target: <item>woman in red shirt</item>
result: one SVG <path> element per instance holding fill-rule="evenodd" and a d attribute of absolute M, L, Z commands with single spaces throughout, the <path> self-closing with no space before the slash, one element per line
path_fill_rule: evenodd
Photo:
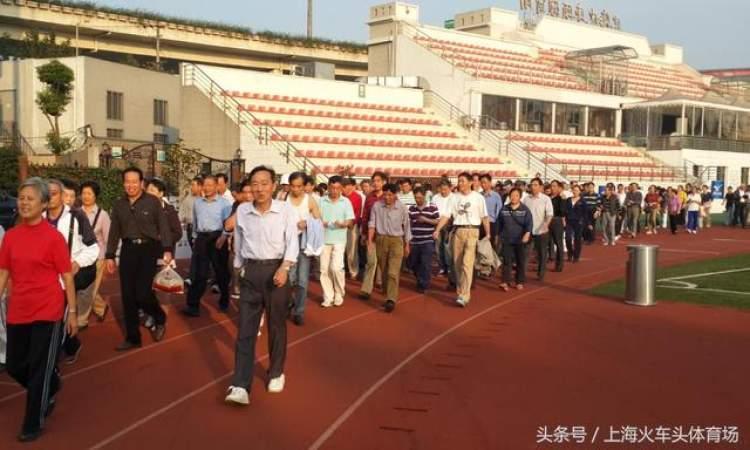
<path fill-rule="evenodd" d="M 661 197 L 657 191 L 655 186 L 653 185 L 648 188 L 648 192 L 645 198 L 647 216 L 646 225 L 646 234 L 657 234 L 658 219 L 660 212 Z"/>
<path fill-rule="evenodd" d="M 56 367 L 57 353 L 66 330 L 70 336 L 76 336 L 77 330 L 75 291 L 69 253 L 63 236 L 41 216 L 46 207 L 49 199 L 48 183 L 35 177 L 24 182 L 19 189 L 18 200 L 18 212 L 21 222 L 5 234 L 0 251 L 0 293 L 11 283 L 12 287 L 8 302 L 7 323 L 8 348 L 6 366 L 9 375 L 27 390 L 25 419 L 18 439 L 23 442 L 35 440 L 41 435 L 46 417 L 50 415 L 55 405 L 55 396 L 60 388 L 60 378 Z M 67 320 L 63 320 L 66 300 L 68 309 Z M 64 294 L 60 282 L 61 275 L 65 288 Z"/>

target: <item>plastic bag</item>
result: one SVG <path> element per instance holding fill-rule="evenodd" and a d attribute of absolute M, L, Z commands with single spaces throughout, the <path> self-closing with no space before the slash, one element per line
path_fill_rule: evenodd
<path fill-rule="evenodd" d="M 165 266 L 155 277 L 153 283 L 153 289 L 169 293 L 184 293 L 184 279 L 175 271 L 171 265 L 169 266 Z"/>

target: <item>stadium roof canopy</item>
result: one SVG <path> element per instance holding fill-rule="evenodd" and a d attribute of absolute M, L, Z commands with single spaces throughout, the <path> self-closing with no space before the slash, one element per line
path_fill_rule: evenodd
<path fill-rule="evenodd" d="M 704 107 L 725 110 L 746 112 L 750 112 L 750 103 L 740 98 L 732 99 L 727 98 L 712 92 L 708 92 L 700 99 L 685 96 L 677 91 L 671 89 L 661 97 L 648 101 L 633 103 L 623 105 L 623 109 L 634 109 L 679 106 L 689 106 Z"/>
<path fill-rule="evenodd" d="M 605 62 L 603 63 L 622 61 L 638 58 L 638 54 L 635 49 L 626 46 L 614 45 L 615 46 L 610 46 L 573 51 L 566 54 L 567 61 L 590 62 Z"/>

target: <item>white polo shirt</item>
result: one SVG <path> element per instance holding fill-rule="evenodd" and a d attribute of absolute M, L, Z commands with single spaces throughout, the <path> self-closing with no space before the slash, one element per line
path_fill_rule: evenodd
<path fill-rule="evenodd" d="M 453 217 L 453 226 L 477 226 L 481 225 L 483 219 L 488 216 L 484 197 L 475 190 L 465 195 L 459 192 L 453 194 L 448 203 L 446 211 L 441 212 L 441 216 L 448 217 Z"/>

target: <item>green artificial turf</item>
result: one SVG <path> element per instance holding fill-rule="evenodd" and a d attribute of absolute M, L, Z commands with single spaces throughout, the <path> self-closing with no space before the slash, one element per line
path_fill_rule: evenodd
<path fill-rule="evenodd" d="M 749 269 L 743 272 L 704 276 L 680 280 L 697 285 L 697 290 L 666 287 L 661 283 L 657 282 L 656 295 L 657 301 L 675 301 L 707 305 L 724 306 L 742 309 L 750 309 L 750 254 L 743 254 L 726 258 L 695 262 L 657 270 L 657 280 L 687 275 L 707 273 L 738 269 Z M 619 298 L 624 298 L 625 292 L 625 280 L 622 279 L 594 287 L 590 292 L 595 295 Z M 705 291 L 700 289 L 715 289 L 727 292 Z"/>

